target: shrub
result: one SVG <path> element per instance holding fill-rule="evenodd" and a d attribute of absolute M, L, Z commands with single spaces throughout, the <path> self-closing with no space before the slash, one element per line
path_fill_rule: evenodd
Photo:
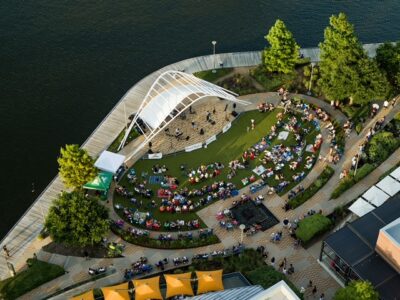
<path fill-rule="evenodd" d="M 334 190 L 331 195 L 331 198 L 335 199 L 339 197 L 342 193 L 351 187 L 355 184 L 355 181 L 353 177 L 349 175 L 348 177 L 341 179 L 338 185 Z"/>
<path fill-rule="evenodd" d="M 358 134 L 362 131 L 363 127 L 362 123 L 357 123 L 355 127 L 356 133 Z"/>
<path fill-rule="evenodd" d="M 296 236 L 305 244 L 311 240 L 312 238 L 329 230 L 332 224 L 330 219 L 320 214 L 315 214 L 305 218 L 299 222 L 299 226 L 296 231 Z"/>
<path fill-rule="evenodd" d="M 369 143 L 367 152 L 369 158 L 371 162 L 383 162 L 399 145 L 399 140 L 394 137 L 393 133 L 385 131 L 381 131 L 373 136 Z"/>
<path fill-rule="evenodd" d="M 354 177 L 354 181 L 357 182 L 364 178 L 365 177 L 370 173 L 376 168 L 376 166 L 372 164 L 367 163 L 362 166 L 363 167 L 358 168 L 358 169 L 355 176 Z"/>
<path fill-rule="evenodd" d="M 299 206 L 305 202 L 317 193 L 319 189 L 325 185 L 327 181 L 331 178 L 334 173 L 334 171 L 330 166 L 326 166 L 322 173 L 320 174 L 319 178 L 300 194 L 297 195 L 289 201 L 289 204 L 291 208 L 295 208 Z"/>

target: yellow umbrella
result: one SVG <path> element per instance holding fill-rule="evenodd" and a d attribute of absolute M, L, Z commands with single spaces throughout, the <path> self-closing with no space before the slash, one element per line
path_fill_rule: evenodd
<path fill-rule="evenodd" d="M 163 299 L 159 288 L 159 284 L 160 276 L 150 278 L 146 279 L 134 280 L 132 281 L 134 285 L 135 289 L 135 300 L 159 299 Z"/>
<path fill-rule="evenodd" d="M 101 288 L 105 300 L 130 300 L 130 298 L 128 290 L 128 282 L 125 283 L 113 286 Z"/>
<path fill-rule="evenodd" d="M 197 294 L 207 293 L 207 292 L 224 290 L 224 288 L 222 280 L 222 276 L 223 270 L 217 270 L 215 271 L 196 271 L 196 275 L 198 280 L 198 285 Z"/>
<path fill-rule="evenodd" d="M 89 291 L 84 293 L 80 295 L 76 296 L 70 299 L 73 300 L 95 300 L 93 293 L 93 290 L 91 290 Z"/>
<path fill-rule="evenodd" d="M 169 298 L 174 296 L 183 295 L 193 296 L 194 295 L 193 290 L 191 284 L 191 272 L 187 272 L 189 273 L 177 274 L 169 274 L 164 275 L 166 281 L 167 287 L 166 297 Z"/>

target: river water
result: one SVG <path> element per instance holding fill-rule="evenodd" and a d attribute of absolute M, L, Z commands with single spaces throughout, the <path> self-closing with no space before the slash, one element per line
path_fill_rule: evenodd
<path fill-rule="evenodd" d="M 367 43 L 400 39 L 400 0 L 395 0 L 301 1 L 295 0 L 275 1 L 271 0 L 255 1 L 222 0 L 218 1 L 190 0 L 172 1 L 168 0 L 72 1 L 27 0 L 3 2 L 0 12 L 0 108 L 1 131 L 0 164 L 1 168 L 0 235 L 4 235 L 12 226 L 57 173 L 56 159 L 61 145 L 68 143 L 83 143 L 107 113 L 130 87 L 144 76 L 165 65 L 187 58 L 212 53 L 211 40 L 217 40 L 217 52 L 245 51 L 262 49 L 265 45 L 264 36 L 277 18 L 283 19 L 302 47 L 315 47 L 321 40 L 330 15 L 343 11 L 347 13 L 362 42 Z"/>

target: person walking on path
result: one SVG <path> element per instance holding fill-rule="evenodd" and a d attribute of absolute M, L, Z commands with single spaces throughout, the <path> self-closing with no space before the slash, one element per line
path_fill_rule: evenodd
<path fill-rule="evenodd" d="M 6 257 L 10 257 L 11 256 L 9 251 L 6 245 L 4 245 L 3 248 L 4 254 L 5 252 Z"/>
<path fill-rule="evenodd" d="M 324 294 L 323 292 L 320 296 L 319 300 L 325 300 Z"/>
<path fill-rule="evenodd" d="M 310 289 L 313 285 L 312 280 L 309 280 L 308 287 L 310 287 Z"/>
<path fill-rule="evenodd" d="M 317 292 L 317 288 L 315 284 L 314 287 L 312 291 L 313 296 L 315 297 L 315 296 Z"/>
<path fill-rule="evenodd" d="M 272 257 L 271 260 L 271 266 L 274 267 L 275 265 L 275 257 Z"/>

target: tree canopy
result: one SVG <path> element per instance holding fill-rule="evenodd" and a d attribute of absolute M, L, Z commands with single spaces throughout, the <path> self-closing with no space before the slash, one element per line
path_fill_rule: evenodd
<path fill-rule="evenodd" d="M 73 145 L 67 145 L 60 150 L 61 156 L 57 159 L 59 166 L 59 171 L 62 178 L 64 182 L 67 187 L 76 188 L 80 188 L 86 183 L 91 181 L 95 178 L 98 173 L 97 169 L 94 166 L 94 161 L 90 155 L 88 154 L 86 150 L 80 148 L 75 144 Z"/>
<path fill-rule="evenodd" d="M 380 69 L 384 71 L 386 75 L 388 80 L 392 85 L 396 91 L 396 92 L 400 92 L 400 41 L 395 44 L 389 43 L 385 43 L 379 46 L 376 53 L 376 60 Z"/>
<path fill-rule="evenodd" d="M 333 15 L 330 19 L 330 25 L 324 30 L 324 40 L 319 46 L 321 51 L 320 56 L 320 64 L 321 77 L 318 83 L 326 97 L 330 100 L 343 100 L 350 99 L 350 102 L 368 102 L 377 98 L 384 98 L 388 91 L 388 83 L 383 75 L 380 71 L 375 61 L 369 58 L 363 49 L 361 44 L 355 34 L 353 25 L 348 20 L 344 13 L 341 13 L 337 16 Z"/>
<path fill-rule="evenodd" d="M 298 60 L 300 47 L 296 42 L 294 38 L 292 33 L 288 30 L 284 22 L 278 19 L 275 24 L 271 27 L 267 36 L 265 36 L 271 47 L 266 48 L 263 52 L 263 61 L 266 68 L 269 72 L 274 72 L 283 73 L 287 74 L 293 71 Z"/>
<path fill-rule="evenodd" d="M 374 288 L 370 282 L 366 281 L 352 281 L 349 285 L 344 288 L 339 289 L 336 293 L 334 297 L 334 300 L 377 300 L 379 299 L 379 295 L 374 289 Z"/>
<path fill-rule="evenodd" d="M 55 201 L 50 209 L 45 222 L 45 227 L 54 241 L 59 243 L 63 243 L 68 245 L 81 247 L 95 244 L 100 242 L 109 229 L 108 212 L 104 206 L 98 203 L 98 199 L 94 197 L 85 197 L 83 191 L 76 191 L 69 193 L 65 192 L 61 193 Z"/>

